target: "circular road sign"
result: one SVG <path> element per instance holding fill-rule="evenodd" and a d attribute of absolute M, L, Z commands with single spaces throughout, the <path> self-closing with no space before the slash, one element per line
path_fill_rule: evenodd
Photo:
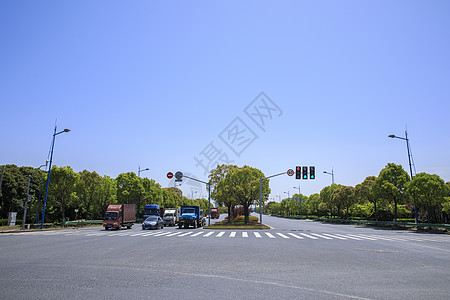
<path fill-rule="evenodd" d="M 172 172 L 168 172 L 167 175 L 167 176 L 170 180 L 174 175 Z"/>
<path fill-rule="evenodd" d="M 175 174 L 175 178 L 178 180 L 181 180 L 183 176 L 183 173 L 181 171 L 177 171 Z"/>
<path fill-rule="evenodd" d="M 294 175 L 294 171 L 291 169 L 290 168 L 287 172 L 288 177 L 289 176 L 293 176 Z"/>

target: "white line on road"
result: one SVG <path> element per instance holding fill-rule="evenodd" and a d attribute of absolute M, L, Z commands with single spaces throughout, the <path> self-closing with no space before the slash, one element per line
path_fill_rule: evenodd
<path fill-rule="evenodd" d="M 208 233 L 203 236 L 204 237 L 208 237 L 212 235 L 213 233 L 214 235 L 214 231 L 212 231 Z"/>
<path fill-rule="evenodd" d="M 293 233 L 288 233 L 289 235 L 294 237 L 298 239 L 304 239 L 304 238 L 297 235 Z"/>
<path fill-rule="evenodd" d="M 322 238 L 326 239 L 331 240 L 332 238 L 326 236 L 313 233 L 310 234 L 321 238 Z"/>
<path fill-rule="evenodd" d="M 178 235 L 182 233 L 182 231 L 178 231 L 174 233 L 172 233 L 166 236 L 171 236 L 169 237 L 173 236 Z"/>
<path fill-rule="evenodd" d="M 271 234 L 272 233 L 265 232 L 266 235 L 270 238 L 277 238 Z"/>
<path fill-rule="evenodd" d="M 338 235 L 324 234 L 322 235 L 327 236 L 334 238 L 342 240 L 347 240 L 347 238 L 336 236 Z"/>
<path fill-rule="evenodd" d="M 314 239 L 318 239 L 318 238 L 307 234 L 301 233 L 299 234 L 309 238 Z"/>
<path fill-rule="evenodd" d="M 282 238 L 289 239 L 289 237 L 281 233 L 275 233 L 278 235 L 282 237 Z"/>
<path fill-rule="evenodd" d="M 178 237 L 181 237 L 186 236 L 194 232 L 190 231 L 188 232 L 186 232 L 182 234 L 178 235 Z"/>
<path fill-rule="evenodd" d="M 204 233 L 203 231 L 200 231 L 192 235 L 190 236 L 193 237 L 200 235 Z"/>
<path fill-rule="evenodd" d="M 261 238 L 261 236 L 258 232 L 254 232 L 255 237 L 257 238 Z"/>
<path fill-rule="evenodd" d="M 248 238 L 248 233 L 246 232 L 242 232 L 242 237 L 244 238 Z"/>
<path fill-rule="evenodd" d="M 218 233 L 216 237 L 222 237 L 225 233 L 225 231 L 220 232 L 219 235 Z"/>
<path fill-rule="evenodd" d="M 231 232 L 229 236 L 229 237 L 234 238 L 236 236 L 236 232 Z"/>

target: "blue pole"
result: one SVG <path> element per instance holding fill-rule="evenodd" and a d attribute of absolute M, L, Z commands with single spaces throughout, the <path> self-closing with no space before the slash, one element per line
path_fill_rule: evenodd
<path fill-rule="evenodd" d="M 55 140 L 56 133 L 57 127 L 55 126 L 52 143 L 50 160 L 49 164 L 48 175 L 47 179 L 45 196 L 44 203 L 42 218 L 41 223 L 41 227 L 39 228 L 43 229 L 45 212 L 46 208 L 46 204 L 47 200 L 49 183 L 51 170 L 52 160 L 53 153 Z"/>

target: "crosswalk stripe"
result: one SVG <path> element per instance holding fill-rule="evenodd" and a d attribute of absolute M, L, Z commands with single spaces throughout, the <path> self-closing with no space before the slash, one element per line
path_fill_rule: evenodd
<path fill-rule="evenodd" d="M 236 232 L 231 232 L 229 236 L 229 237 L 234 238 L 236 236 Z"/>
<path fill-rule="evenodd" d="M 161 233 L 154 234 L 156 235 L 153 236 L 162 236 L 172 233 L 170 231 L 166 232 L 168 231 Z"/>
<path fill-rule="evenodd" d="M 304 239 L 304 238 L 297 235 L 293 233 L 287 233 L 290 235 L 298 239 Z"/>
<path fill-rule="evenodd" d="M 242 237 L 244 238 L 248 238 L 248 233 L 246 232 L 242 232 Z"/>
<path fill-rule="evenodd" d="M 166 235 L 169 237 L 181 234 L 182 232 L 181 231 L 177 231 L 177 232 L 170 234 Z"/>
<path fill-rule="evenodd" d="M 335 234 L 336 236 L 340 236 L 346 238 L 356 240 L 362 240 L 361 238 L 351 237 L 353 236 L 348 236 L 341 234 Z"/>
<path fill-rule="evenodd" d="M 326 239 L 331 240 L 332 238 L 326 236 L 313 233 L 311 233 L 311 235 L 315 235 L 314 236 Z"/>
<path fill-rule="evenodd" d="M 203 233 L 205 233 L 201 231 L 192 235 L 190 236 L 193 237 L 203 234 Z"/>
<path fill-rule="evenodd" d="M 322 234 L 322 235 L 327 236 L 334 238 L 343 240 L 347 240 L 347 238 L 337 236 L 337 235 L 326 234 Z"/>
<path fill-rule="evenodd" d="M 254 232 L 255 237 L 257 238 L 261 238 L 261 236 L 258 232 Z"/>
<path fill-rule="evenodd" d="M 212 231 L 208 233 L 203 236 L 204 237 L 208 237 L 212 235 L 213 233 L 214 235 L 214 231 Z"/>
<path fill-rule="evenodd" d="M 220 233 L 215 236 L 217 237 L 222 237 L 225 233 L 225 231 L 224 231 L 220 232 Z"/>
<path fill-rule="evenodd" d="M 281 233 L 275 233 L 278 235 L 282 237 L 282 238 L 289 239 L 289 237 Z"/>
<path fill-rule="evenodd" d="M 378 240 L 375 238 L 366 237 L 362 236 L 353 234 L 347 234 L 348 236 L 352 236 L 363 239 L 372 240 Z"/>
<path fill-rule="evenodd" d="M 187 232 L 179 235 L 177 236 L 180 237 L 186 236 L 192 233 L 192 231 Z"/>
<path fill-rule="evenodd" d="M 277 238 L 271 234 L 272 233 L 265 232 L 266 235 L 270 238 Z"/>
<path fill-rule="evenodd" d="M 318 238 L 307 234 L 301 233 L 299 234 L 309 238 L 314 239 L 318 239 Z"/>
<path fill-rule="evenodd" d="M 139 233 L 130 235 L 131 236 L 142 236 L 146 234 L 145 232 L 143 232 Z"/>

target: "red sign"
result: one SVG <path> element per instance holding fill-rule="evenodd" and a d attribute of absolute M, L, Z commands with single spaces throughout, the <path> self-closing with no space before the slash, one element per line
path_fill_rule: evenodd
<path fill-rule="evenodd" d="M 168 172 L 167 175 L 168 178 L 170 179 L 174 176 L 172 172 Z"/>
<path fill-rule="evenodd" d="M 293 176 L 294 175 L 294 171 L 291 169 L 290 168 L 287 172 L 288 177 L 289 176 Z"/>

